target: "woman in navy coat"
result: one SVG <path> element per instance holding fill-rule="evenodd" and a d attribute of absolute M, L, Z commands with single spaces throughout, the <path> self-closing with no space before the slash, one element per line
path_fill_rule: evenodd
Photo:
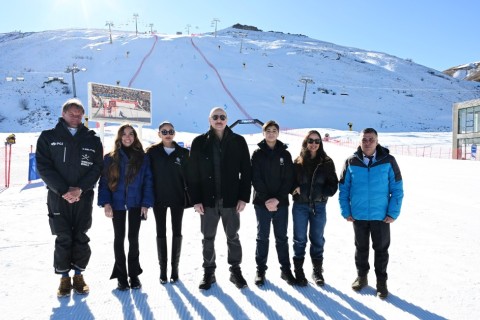
<path fill-rule="evenodd" d="M 141 289 L 141 283 L 138 277 L 142 272 L 139 260 L 139 233 L 141 220 L 147 218 L 148 208 L 152 207 L 154 202 L 152 174 L 149 159 L 145 152 L 134 128 L 129 124 L 120 126 L 115 140 L 114 149 L 104 157 L 104 168 L 100 180 L 98 194 L 98 205 L 104 208 L 106 217 L 112 218 L 114 230 L 114 244 L 115 262 L 112 274 L 110 279 L 118 278 L 118 290 Z M 128 238 L 129 242 L 128 261 L 126 257 L 124 247 L 127 216 L 128 214 Z M 126 279 L 130 276 L 130 284 Z"/>

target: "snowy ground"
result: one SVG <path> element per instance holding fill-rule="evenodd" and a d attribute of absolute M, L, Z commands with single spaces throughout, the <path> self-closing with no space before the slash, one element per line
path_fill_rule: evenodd
<path fill-rule="evenodd" d="M 217 253 L 217 282 L 209 291 L 201 291 L 197 288 L 202 275 L 200 219 L 192 209 L 186 210 L 183 227 L 184 243 L 180 265 L 180 281 L 176 284 L 159 285 L 159 272 L 156 250 L 153 212 L 142 226 L 140 236 L 141 262 L 144 272 L 140 278 L 143 284 L 142 290 L 122 292 L 115 290 L 116 282 L 109 279 L 113 261 L 113 227 L 101 209 L 95 207 L 93 225 L 89 233 L 93 255 L 84 277 L 92 292 L 88 295 L 59 299 L 55 296 L 60 278 L 53 273 L 52 262 L 54 239 L 50 234 L 47 217 L 45 188 L 37 181 L 27 185 L 28 152 L 31 144 L 35 145 L 38 134 L 18 134 L 13 153 L 11 187 L 0 193 L 0 271 L 2 282 L 0 289 L 0 313 L 4 319 L 207 319 L 476 319 L 480 313 L 480 281 L 478 275 L 480 240 L 478 233 L 480 226 L 478 189 L 480 173 L 480 162 L 420 158 L 401 156 L 397 157 L 404 179 L 405 197 L 400 218 L 392 226 L 392 243 L 390 251 L 389 282 L 390 296 L 384 301 L 375 297 L 375 280 L 373 270 L 369 276 L 370 286 L 359 293 L 352 291 L 350 286 L 355 277 L 353 233 L 352 226 L 340 216 L 337 195 L 330 200 L 327 207 L 328 220 L 326 228 L 325 273 L 326 284 L 322 289 L 313 285 L 303 288 L 289 286 L 281 278 L 273 240 L 271 244 L 266 286 L 258 288 L 254 285 L 256 220 L 253 207 L 250 203 L 242 214 L 240 236 L 244 254 L 242 269 L 250 287 L 240 290 L 229 282 L 225 237 L 220 226 L 216 243 Z M 326 151 L 335 161 L 339 174 L 343 161 L 354 149 L 326 143 Z M 280 134 L 280 140 L 289 143 L 292 156 L 298 155 L 301 137 Z M 145 145 L 156 140 L 154 132 L 143 130 Z M 248 135 L 247 139 L 252 148 L 261 139 L 259 135 Z M 193 135 L 178 133 L 177 141 L 189 141 Z M 112 132 L 107 128 L 105 145 L 110 149 Z M 311 269 L 311 262 L 307 260 L 305 268 L 309 277 Z M 396 136 L 407 143 L 409 134 Z M 417 142 L 421 136 L 410 137 Z M 290 222 L 289 239 L 292 235 Z"/>

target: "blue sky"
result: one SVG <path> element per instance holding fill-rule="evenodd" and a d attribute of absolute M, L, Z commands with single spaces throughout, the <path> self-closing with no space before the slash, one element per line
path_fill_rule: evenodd
<path fill-rule="evenodd" d="M 186 26 L 191 24 L 190 33 L 214 31 L 211 23 L 214 18 L 219 19 L 218 28 L 221 29 L 239 23 L 255 26 L 265 31 L 277 31 L 303 34 L 313 38 L 341 45 L 384 52 L 440 70 L 466 63 L 480 61 L 480 43 L 473 32 L 480 8 L 480 2 L 473 0 L 421 0 L 388 1 L 382 0 L 368 0 L 364 1 L 350 0 L 325 1 L 317 0 L 292 1 L 280 0 L 253 0 L 233 1 L 215 0 L 193 1 L 182 0 L 170 1 L 148 0 L 125 1 L 117 0 L 18 0 L 9 2 L 8 9 L 4 8 L 0 14 L 0 33 L 18 30 L 25 32 L 69 28 L 106 28 L 106 21 L 113 21 L 115 29 L 126 30 L 135 30 L 133 14 L 138 14 L 138 31 L 149 31 L 153 23 L 153 29 L 160 33 L 186 32 Z"/>

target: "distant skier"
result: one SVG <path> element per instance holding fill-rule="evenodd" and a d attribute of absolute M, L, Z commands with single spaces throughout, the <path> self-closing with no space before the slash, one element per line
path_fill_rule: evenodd
<path fill-rule="evenodd" d="M 119 116 L 125 119 L 127 118 L 123 113 L 121 110 L 119 113 Z"/>

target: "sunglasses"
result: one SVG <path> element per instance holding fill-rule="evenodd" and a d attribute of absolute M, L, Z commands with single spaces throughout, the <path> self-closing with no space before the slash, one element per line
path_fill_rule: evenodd
<path fill-rule="evenodd" d="M 212 115 L 211 118 L 215 121 L 219 119 L 222 121 L 224 121 L 228 118 L 224 115 Z"/>
<path fill-rule="evenodd" d="M 162 130 L 160 131 L 162 135 L 173 135 L 175 134 L 175 130 L 173 129 L 169 129 L 171 130 Z"/>
<path fill-rule="evenodd" d="M 315 139 L 309 138 L 308 140 L 307 138 L 307 143 L 310 144 L 314 144 L 312 143 L 319 144 L 320 144 L 321 140 L 322 139 Z"/>

